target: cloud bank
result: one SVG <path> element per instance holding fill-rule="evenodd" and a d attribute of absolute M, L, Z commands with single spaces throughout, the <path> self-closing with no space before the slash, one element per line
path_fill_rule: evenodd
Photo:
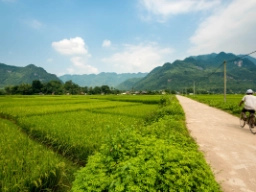
<path fill-rule="evenodd" d="M 67 68 L 68 73 L 73 74 L 87 74 L 98 73 L 98 69 L 88 64 L 88 60 L 91 56 L 91 54 L 89 54 L 88 49 L 84 41 L 81 37 L 74 37 L 76 38 L 64 39 L 60 41 L 52 43 L 52 47 L 58 52 L 63 55 L 71 56 L 70 60 L 72 64 L 72 67 Z"/>
<path fill-rule="evenodd" d="M 174 50 L 170 48 L 164 48 L 160 47 L 157 43 L 147 42 L 149 43 L 142 43 L 137 45 L 125 44 L 123 46 L 121 51 L 115 53 L 111 56 L 107 58 L 102 59 L 103 62 L 107 64 L 112 65 L 117 73 L 137 73 L 138 71 L 143 72 L 148 72 L 152 70 L 152 69 L 169 61 L 170 53 L 171 55 L 174 51 Z"/>
<path fill-rule="evenodd" d="M 211 9 L 215 7 L 220 4 L 221 0 L 213 0 L 215 1 L 209 0 L 193 0 L 195 1 L 189 0 L 139 0 L 140 4 L 142 8 L 142 9 L 146 10 L 148 14 L 146 18 L 145 15 L 143 18 L 148 20 L 155 16 L 158 17 L 157 21 L 161 22 L 165 22 L 169 16 L 173 16 L 175 15 L 182 14 L 190 12 L 194 12 Z"/>
<path fill-rule="evenodd" d="M 195 33 L 191 36 L 190 41 L 192 46 L 188 51 L 189 54 L 203 54 L 222 51 L 235 53 L 236 54 L 244 54 L 249 53 L 256 50 L 255 41 L 256 43 L 256 38 L 255 34 L 256 28 L 256 1 L 252 0 L 249 0 L 245 2 L 240 0 L 235 0 L 225 7 L 216 12 L 212 15 L 202 21 Z"/>

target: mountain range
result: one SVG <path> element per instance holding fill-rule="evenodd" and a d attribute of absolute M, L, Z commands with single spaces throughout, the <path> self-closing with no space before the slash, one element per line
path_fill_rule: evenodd
<path fill-rule="evenodd" d="M 197 91 L 212 92 L 223 92 L 224 76 L 223 78 L 224 61 L 226 61 L 227 87 L 227 92 L 242 92 L 248 88 L 256 89 L 256 58 L 248 56 L 237 55 L 230 53 L 221 52 L 217 54 L 215 53 L 188 57 L 183 60 L 177 60 L 172 63 L 168 62 L 153 69 L 148 73 L 125 73 L 121 74 L 111 73 L 105 73 L 85 75 L 63 75 L 58 78 L 56 75 L 47 73 L 43 68 L 31 64 L 25 67 L 20 67 L 12 66 L 0 63 L 0 88 L 9 85 L 15 85 L 23 83 L 32 83 L 33 80 L 39 80 L 42 82 L 46 82 L 52 80 L 58 80 L 64 82 L 71 80 L 80 86 L 92 87 L 106 85 L 121 90 L 174 90 L 180 92 L 185 90 L 190 91 L 195 87 Z"/>
<path fill-rule="evenodd" d="M 51 80 L 55 80 L 60 81 L 58 77 L 54 74 L 51 74 L 47 72 L 47 71 L 40 67 L 38 67 L 32 64 L 30 64 L 25 67 L 19 67 L 15 66 L 7 65 L 3 63 L 0 63 L 0 88 L 2 88 L 9 85 L 18 85 L 24 83 L 31 84 L 33 80 L 39 80 L 43 83 L 47 82 Z"/>
<path fill-rule="evenodd" d="M 162 66 L 156 67 L 145 77 L 134 83 L 129 83 L 129 81 L 124 82 L 120 85 L 126 85 L 123 89 L 130 90 L 152 90 L 167 89 L 182 92 L 186 90 L 195 88 L 199 91 L 210 92 L 223 92 L 224 82 L 224 61 L 226 61 L 227 89 L 227 93 L 240 92 L 244 92 L 245 89 L 251 88 L 256 90 L 256 63 L 254 58 L 248 56 L 244 57 L 235 55 L 231 53 L 226 53 L 222 52 L 218 54 L 214 53 L 206 55 L 192 56 L 182 60 L 177 60 L 172 63 L 166 63 Z"/>
<path fill-rule="evenodd" d="M 64 82 L 71 80 L 80 86 L 94 87 L 97 86 L 107 85 L 110 87 L 116 87 L 121 83 L 124 81 L 129 80 L 127 79 L 137 78 L 139 79 L 144 77 L 149 73 L 124 73 L 120 74 L 114 73 L 107 73 L 103 72 L 96 75 L 97 74 L 93 74 L 85 75 L 87 74 L 81 75 L 63 75 L 58 78 Z"/>

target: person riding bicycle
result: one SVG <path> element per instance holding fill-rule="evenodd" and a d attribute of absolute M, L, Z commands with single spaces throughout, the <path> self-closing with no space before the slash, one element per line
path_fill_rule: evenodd
<path fill-rule="evenodd" d="M 246 116 L 246 112 L 249 112 L 251 114 L 255 114 L 256 104 L 256 98 L 253 94 L 253 90 L 252 89 L 249 89 L 246 91 L 246 95 L 244 96 L 239 104 L 240 107 L 244 102 L 244 106 L 241 112 L 244 119 L 245 121 L 247 117 Z"/>

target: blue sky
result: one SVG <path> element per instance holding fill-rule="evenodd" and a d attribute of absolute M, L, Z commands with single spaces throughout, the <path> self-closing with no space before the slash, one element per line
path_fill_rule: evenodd
<path fill-rule="evenodd" d="M 256 0 L 250 0 L 131 0 L 0 0 L 0 62 L 10 65 L 19 66 L 25 66 L 31 63 L 43 68 L 48 72 L 58 75 L 69 74 L 97 74 L 101 72 L 131 73 L 144 72 L 149 72 L 154 68 L 162 65 L 166 62 L 172 62 L 178 59 L 183 59 L 192 55 L 197 55 L 224 52 L 239 54 L 246 54 L 256 50 Z"/>

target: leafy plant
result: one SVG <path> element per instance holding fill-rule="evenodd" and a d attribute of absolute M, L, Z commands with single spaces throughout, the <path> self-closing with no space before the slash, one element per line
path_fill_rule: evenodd
<path fill-rule="evenodd" d="M 202 154 L 197 151 L 198 150 L 185 141 L 184 139 L 181 145 L 173 145 L 166 140 L 156 138 L 149 136 L 144 137 L 132 130 L 127 129 L 119 132 L 106 144 L 102 146 L 100 151 L 93 156 L 90 157 L 87 166 L 76 173 L 76 179 L 73 183 L 72 192 L 93 191 L 142 191 L 215 191 L 220 191 L 219 185 L 215 182 L 213 174 L 204 160 Z"/>

